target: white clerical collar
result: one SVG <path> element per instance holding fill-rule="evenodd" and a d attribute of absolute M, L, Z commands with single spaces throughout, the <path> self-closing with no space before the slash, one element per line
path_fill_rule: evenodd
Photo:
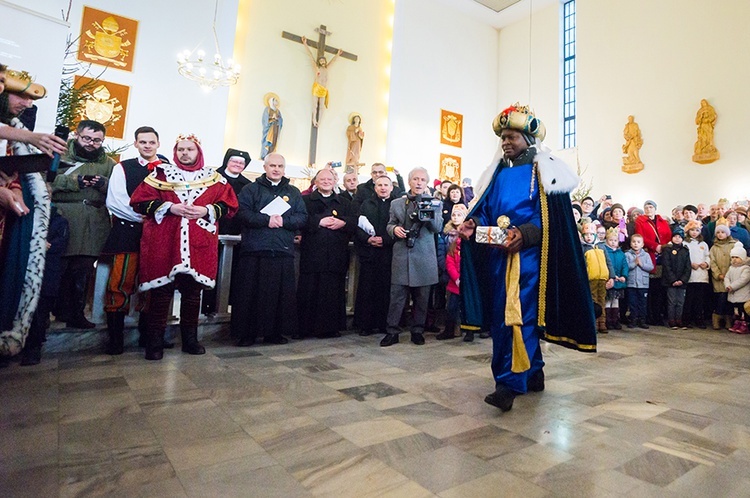
<path fill-rule="evenodd" d="M 269 182 L 270 182 L 272 186 L 278 186 L 280 184 L 281 180 L 280 180 L 276 182 L 269 180 Z"/>
<path fill-rule="evenodd" d="M 331 192 L 328 194 L 324 194 L 319 190 L 318 189 L 319 194 L 324 197 L 326 197 L 326 198 L 331 196 L 332 194 L 333 196 L 333 192 Z"/>
<path fill-rule="evenodd" d="M 231 178 L 238 178 L 239 176 L 239 174 L 235 174 L 230 172 L 226 169 L 224 171 L 225 175 Z"/>

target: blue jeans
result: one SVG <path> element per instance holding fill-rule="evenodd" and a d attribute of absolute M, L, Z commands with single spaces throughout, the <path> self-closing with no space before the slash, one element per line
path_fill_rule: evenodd
<path fill-rule="evenodd" d="M 648 289 L 644 288 L 632 288 L 628 287 L 626 290 L 626 297 L 630 311 L 630 324 L 644 322 L 646 318 L 646 316 Z"/>
<path fill-rule="evenodd" d="M 679 287 L 667 287 L 667 319 L 672 322 L 682 320 L 683 306 L 685 301 L 686 291 L 686 287 L 684 284 Z"/>

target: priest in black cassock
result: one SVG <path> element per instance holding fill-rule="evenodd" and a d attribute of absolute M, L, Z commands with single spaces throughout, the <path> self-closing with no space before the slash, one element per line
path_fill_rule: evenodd
<path fill-rule="evenodd" d="M 392 250 L 394 241 L 386 229 L 388 223 L 391 202 L 394 198 L 392 180 L 385 175 L 374 180 L 375 196 L 367 199 L 361 204 L 358 215 L 365 218 L 369 224 L 360 223 L 355 232 L 355 244 L 359 261 L 359 276 L 354 316 L 354 324 L 360 331 L 360 336 L 369 336 L 376 330 L 382 334 L 387 333 L 387 317 L 390 295 Z"/>
<path fill-rule="evenodd" d="M 307 336 L 315 336 L 321 338 L 340 337 L 339 331 L 346 329 L 345 282 L 349 259 L 348 244 L 351 235 L 357 225 L 350 201 L 344 197 L 334 193 L 335 179 L 331 169 L 322 169 L 316 175 L 314 181 L 316 189 L 303 198 L 308 215 L 307 222 L 301 231 L 299 278 L 297 296 L 299 321 L 300 325 L 298 335 L 292 338 L 302 339 Z"/>

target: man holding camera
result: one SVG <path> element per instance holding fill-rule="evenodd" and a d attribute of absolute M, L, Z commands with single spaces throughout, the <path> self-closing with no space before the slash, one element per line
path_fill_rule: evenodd
<path fill-rule="evenodd" d="M 411 294 L 414 307 L 411 329 L 411 341 L 417 345 L 424 345 L 423 333 L 426 316 L 430 287 L 438 282 L 437 258 L 434 235 L 442 229 L 441 203 L 426 195 L 429 176 L 425 168 L 415 168 L 408 174 L 409 191 L 405 196 L 391 202 L 390 217 L 387 227 L 388 234 L 395 240 L 391 268 L 392 277 L 386 335 L 381 341 L 380 346 L 387 347 L 399 342 L 399 321 L 408 296 Z"/>

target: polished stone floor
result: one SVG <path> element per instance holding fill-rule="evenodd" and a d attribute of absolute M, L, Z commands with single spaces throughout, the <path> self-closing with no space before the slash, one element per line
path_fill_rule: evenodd
<path fill-rule="evenodd" d="M 45 357 L 42 365 L 21 368 L 16 362 L 0 371 L 2 398 L 0 405 L 0 496 L 144 496 L 249 497 L 346 496 L 535 497 L 539 496 L 718 497 L 750 496 L 750 337 L 725 332 L 655 328 L 601 335 L 599 354 L 582 354 L 545 344 L 547 390 L 517 398 L 513 410 L 505 414 L 481 401 L 493 388 L 489 370 L 491 340 L 437 342 L 430 334 L 421 348 L 406 341 L 387 349 L 376 346 L 380 338 L 350 334 L 338 339 L 294 341 L 287 345 L 240 349 L 219 341 L 207 343 L 209 353 L 199 358 L 169 350 L 161 362 L 145 362 L 137 349 L 115 358 L 91 353 L 62 353 Z"/>

